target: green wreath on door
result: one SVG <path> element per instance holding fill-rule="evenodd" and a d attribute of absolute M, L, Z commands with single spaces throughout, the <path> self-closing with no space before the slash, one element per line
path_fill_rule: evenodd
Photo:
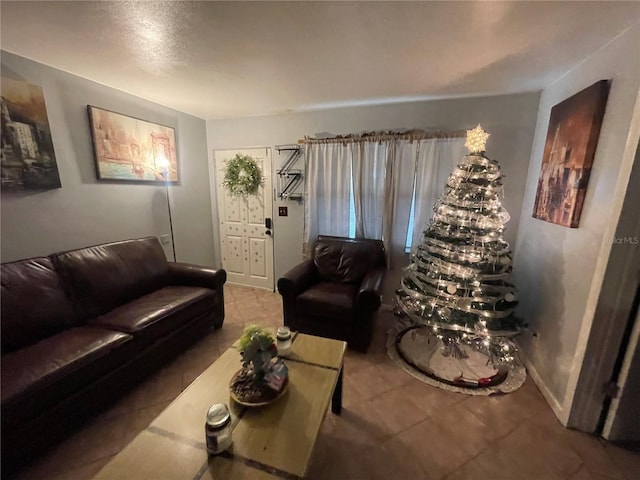
<path fill-rule="evenodd" d="M 264 179 L 260 167 L 255 159 L 248 155 L 236 154 L 234 158 L 228 161 L 225 170 L 223 185 L 229 192 L 233 196 L 244 196 L 257 194 L 260 187 L 264 185 Z"/>

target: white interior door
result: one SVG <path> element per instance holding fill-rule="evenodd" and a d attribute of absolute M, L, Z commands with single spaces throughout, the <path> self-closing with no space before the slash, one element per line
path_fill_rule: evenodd
<path fill-rule="evenodd" d="M 266 228 L 265 220 L 269 219 L 273 228 L 272 203 L 271 154 L 269 147 L 237 150 L 218 150 L 214 152 L 216 179 L 216 193 L 220 241 L 222 257 L 222 266 L 226 270 L 228 282 L 272 290 L 274 289 L 273 242 L 272 228 Z M 222 184 L 227 161 L 233 159 L 236 154 L 248 155 L 256 159 L 263 173 L 264 179 L 264 186 L 260 188 L 257 194 L 240 197 L 231 196 L 228 191 Z"/>

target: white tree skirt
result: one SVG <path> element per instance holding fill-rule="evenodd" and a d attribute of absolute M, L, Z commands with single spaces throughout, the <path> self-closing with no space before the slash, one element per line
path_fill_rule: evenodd
<path fill-rule="evenodd" d="M 467 346 L 462 347 L 467 358 L 458 358 L 447 349 L 441 340 L 435 336 L 430 328 L 421 326 L 407 326 L 401 319 L 399 327 L 389 330 L 387 340 L 387 353 L 401 368 L 414 377 L 426 383 L 447 390 L 472 395 L 490 395 L 498 393 L 509 393 L 521 387 L 526 378 L 526 371 L 517 357 L 512 366 L 499 371 L 490 362 L 487 354 Z M 491 386 L 477 386 L 478 379 L 488 379 L 492 377 L 496 379 Z"/>

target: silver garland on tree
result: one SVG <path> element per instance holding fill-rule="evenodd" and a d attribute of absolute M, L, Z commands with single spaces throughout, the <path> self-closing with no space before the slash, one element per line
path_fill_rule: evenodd
<path fill-rule="evenodd" d="M 429 224 L 422 234 L 422 241 L 412 253 L 411 261 L 396 293 L 398 313 L 406 315 L 415 323 L 428 326 L 442 343 L 441 354 L 460 357 L 464 352 L 464 345 L 484 352 L 497 368 L 511 365 L 515 359 L 515 346 L 510 338 L 522 329 L 522 321 L 513 314 L 519 299 L 517 289 L 509 280 L 512 267 L 512 260 L 509 245 L 503 238 L 504 225 L 511 218 L 501 204 L 503 192 L 502 177 L 498 163 L 485 156 L 484 148 L 489 135 L 478 126 L 468 131 L 465 146 L 471 151 L 450 175 L 442 195 L 434 207 L 434 214 Z"/>

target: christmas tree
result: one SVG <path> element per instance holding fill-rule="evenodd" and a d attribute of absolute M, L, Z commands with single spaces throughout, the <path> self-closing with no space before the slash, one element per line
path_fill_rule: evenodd
<path fill-rule="evenodd" d="M 505 339 L 519 332 L 523 322 L 513 314 L 517 303 L 517 289 L 509 281 L 512 261 L 508 243 L 503 238 L 504 225 L 511 218 L 501 204 L 503 190 L 502 177 L 498 163 L 485 156 L 485 144 L 489 135 L 479 126 L 467 132 L 466 146 L 470 152 L 450 175 L 442 195 L 435 206 L 431 222 L 423 232 L 421 242 L 413 251 L 410 263 L 396 293 L 397 305 L 401 311 L 416 323 L 430 326 L 446 347 L 464 344 L 482 347 L 495 365 L 508 364 L 514 360 L 513 344 Z"/>

